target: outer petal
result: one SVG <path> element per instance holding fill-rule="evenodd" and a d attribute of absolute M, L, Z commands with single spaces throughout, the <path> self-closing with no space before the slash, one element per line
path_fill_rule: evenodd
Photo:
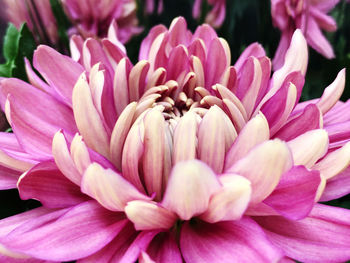
<path fill-rule="evenodd" d="M 24 174 L 21 177 L 18 182 L 18 188 L 20 193 L 21 199 L 25 200 L 33 198 L 39 200 L 45 207 L 54 208 L 63 208 L 78 204 L 87 200 L 89 198 L 81 193 L 80 188 L 67 179 L 58 169 L 54 162 L 50 161 L 40 163 Z"/>
<path fill-rule="evenodd" d="M 326 131 L 321 129 L 313 130 L 305 133 L 288 142 L 287 145 L 291 150 L 293 157 L 294 165 L 303 165 L 307 167 L 307 168 L 311 168 L 320 158 L 324 156 L 328 149 L 328 135 Z"/>
<path fill-rule="evenodd" d="M 321 179 L 318 171 L 310 171 L 301 166 L 296 166 L 283 175 L 280 182 L 274 191 L 263 202 L 268 205 L 282 215 L 293 220 L 298 220 L 306 217 L 314 206 L 318 188 L 321 182 Z"/>
<path fill-rule="evenodd" d="M 180 238 L 180 245 L 182 254 L 186 262 L 201 263 L 224 262 L 240 262 L 244 263 L 259 262 L 277 262 L 282 256 L 281 252 L 267 240 L 262 230 L 250 218 L 244 218 L 238 221 L 231 221 L 214 224 L 210 224 L 202 222 L 196 222 L 192 224 L 186 222 L 183 227 Z"/>
<path fill-rule="evenodd" d="M 147 250 L 148 255 L 154 260 L 158 263 L 169 263 L 167 262 L 176 263 L 182 263 L 182 257 L 180 252 L 179 247 L 175 239 L 175 236 L 170 232 L 164 232 L 166 233 L 161 233 L 156 236 L 152 241 L 148 247 Z"/>
<path fill-rule="evenodd" d="M 56 261 L 68 261 L 73 260 L 87 256 L 99 250 L 111 241 L 120 231 L 127 221 L 119 214 L 111 213 L 93 201 L 89 201 L 81 204 L 70 209 L 61 210 L 64 212 L 57 211 L 40 217 L 36 217 L 19 226 L 9 234 L 1 239 L 1 243 L 10 249 L 33 256 L 37 258 Z"/>
<path fill-rule="evenodd" d="M 3 190 L 9 189 L 16 188 L 17 180 L 18 180 L 21 173 L 21 172 L 10 169 L 3 166 L 0 166 L 0 189 Z"/>
<path fill-rule="evenodd" d="M 329 201 L 332 200 L 337 199 L 346 195 L 350 193 L 350 167 L 349 167 L 341 173 L 328 180 L 325 188 L 320 199 L 321 202 Z"/>
<path fill-rule="evenodd" d="M 94 198 L 103 206 L 112 211 L 123 211 L 125 206 L 126 206 L 127 202 L 134 200 L 149 200 L 150 198 L 140 193 L 132 184 L 127 181 L 119 174 L 110 169 L 105 169 L 97 163 L 92 163 L 86 170 L 82 180 L 82 184 L 81 188 L 83 192 Z"/>
<path fill-rule="evenodd" d="M 317 204 L 308 217 L 302 220 L 296 221 L 289 220 L 282 217 L 275 216 L 271 217 L 256 217 L 255 219 L 265 230 L 268 237 L 276 246 L 280 247 L 287 256 L 302 262 L 317 262 L 321 263 L 330 262 L 344 262 L 350 259 L 350 245 L 348 241 L 350 233 L 350 214 L 349 210 L 345 209 L 321 205 Z"/>
<path fill-rule="evenodd" d="M 60 54 L 56 51 L 51 48 L 42 45 L 37 48 L 34 55 L 34 59 L 33 63 L 35 68 L 40 72 L 49 84 L 50 86 L 54 87 L 59 94 L 64 98 L 67 104 L 71 105 L 72 101 L 72 94 L 73 88 L 80 75 L 84 70 L 81 65 L 70 58 L 66 56 Z"/>
<path fill-rule="evenodd" d="M 282 174 L 291 168 L 292 164 L 292 156 L 286 144 L 278 140 L 271 140 L 273 141 L 268 141 L 261 144 L 252 149 L 247 155 L 236 163 L 225 172 L 230 173 L 240 174 L 250 180 L 252 184 L 252 193 L 251 202 L 258 203 L 267 197 L 274 189 L 277 185 Z"/>
<path fill-rule="evenodd" d="M 205 164 L 197 160 L 191 160 L 193 161 L 180 162 L 174 167 L 170 176 L 163 201 L 163 206 L 177 213 L 181 219 L 188 220 L 194 216 L 203 212 L 208 208 L 210 196 L 215 192 L 220 189 L 220 184 L 212 170 Z"/>

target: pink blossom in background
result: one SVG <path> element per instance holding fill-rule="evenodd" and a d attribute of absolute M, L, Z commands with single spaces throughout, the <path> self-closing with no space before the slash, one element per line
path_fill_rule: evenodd
<path fill-rule="evenodd" d="M 304 262 L 342 262 L 350 259 L 350 211 L 316 203 L 337 198 L 350 193 L 349 166 L 350 161 L 349 102 L 339 102 L 345 83 L 345 70 L 340 71 L 334 82 L 327 87 L 320 99 L 299 103 L 308 58 L 306 41 L 299 29 L 294 33 L 283 67 L 271 75 L 271 63 L 261 46 L 255 42 L 247 48 L 232 67 L 228 42 L 218 37 L 210 26 L 203 25 L 191 34 L 183 18 L 176 18 L 168 29 L 161 25 L 154 27 L 142 42 L 138 64 L 132 65 L 112 31 L 105 40 L 73 38 L 71 44 L 74 60 L 46 46 L 39 46 L 34 55 L 34 66 L 46 81 L 38 77 L 27 63 L 27 71 L 31 84 L 15 79 L 1 80 L 0 102 L 15 133 L 0 133 L 0 185 L 2 189 L 18 188 L 21 198 L 39 200 L 44 206 L 0 221 L 0 243 L 3 263 L 22 258 L 36 262 L 46 261 L 111 262 L 245 262 L 279 262 L 293 259 Z"/>
<path fill-rule="evenodd" d="M 212 6 L 211 10 L 207 15 L 205 19 L 205 22 L 216 28 L 220 27 L 224 21 L 226 13 L 226 0 L 208 0 L 208 4 Z M 195 0 L 192 12 L 193 13 L 193 17 L 197 19 L 200 17 L 201 13 L 202 0 Z"/>
<path fill-rule="evenodd" d="M 163 0 L 145 0 L 145 10 L 147 14 L 151 14 L 155 11 L 156 5 L 156 1 L 158 1 L 158 6 L 156 12 L 159 14 L 163 12 Z"/>
<path fill-rule="evenodd" d="M 271 13 L 274 25 L 280 29 L 282 34 L 281 39 L 273 60 L 274 68 L 277 69 L 283 65 L 283 60 L 294 31 L 298 28 L 301 29 L 309 45 L 318 52 L 329 59 L 334 58 L 334 52 L 332 47 L 321 31 L 324 30 L 328 32 L 336 31 L 337 27 L 335 20 L 331 16 L 327 15 L 340 0 L 271 0 Z"/>
<path fill-rule="evenodd" d="M 49 0 L 37 0 L 33 1 L 23 0 L 2 0 L 1 2 L 6 17 L 8 21 L 12 23 L 18 28 L 20 27 L 22 23 L 26 22 L 29 28 L 34 34 L 40 38 L 40 42 L 50 43 L 56 43 L 58 38 L 56 21 L 52 12 Z"/>
<path fill-rule="evenodd" d="M 87 1 L 73 0 L 62 0 L 63 6 L 73 25 L 69 33 L 72 34 L 79 34 L 84 38 L 92 37 L 97 38 L 107 37 L 108 29 L 112 23 L 116 29 L 117 36 L 120 41 L 124 43 L 128 41 L 133 36 L 140 33 L 143 30 L 138 25 L 138 21 L 136 15 L 136 0 L 106 0 L 102 1 L 91 0 Z M 56 43 L 58 39 L 56 21 L 51 10 L 50 0 L 3 0 L 7 19 L 18 27 L 26 21 L 33 33 L 40 36 L 39 42 L 46 43 Z M 45 40 L 48 36 L 49 41 Z"/>
<path fill-rule="evenodd" d="M 81 34 L 84 38 L 91 37 L 106 37 L 109 26 L 113 22 L 115 22 L 118 28 L 118 37 L 123 44 L 128 41 L 132 36 L 141 32 L 142 31 L 140 27 L 138 27 L 138 21 L 136 15 L 136 0 L 90 0 L 86 1 L 74 0 L 62 0 L 63 5 L 74 26 L 73 33 Z"/>

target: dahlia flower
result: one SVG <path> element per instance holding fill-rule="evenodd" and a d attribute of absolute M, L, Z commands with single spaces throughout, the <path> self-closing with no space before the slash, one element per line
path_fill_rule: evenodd
<path fill-rule="evenodd" d="M 4 7 L 5 16 L 9 22 L 13 23 L 18 29 L 22 23 L 26 22 L 30 30 L 40 39 L 36 39 L 41 42 L 52 43 L 56 43 L 58 38 L 56 21 L 52 12 L 49 0 L 38 0 L 34 1 L 22 0 L 3 0 L 2 3 Z"/>
<path fill-rule="evenodd" d="M 0 248 L 3 262 L 40 261 L 117 262 L 251 262 L 276 262 L 293 259 L 305 262 L 338 262 L 350 259 L 350 211 L 317 203 L 345 195 L 350 192 L 350 185 L 347 167 L 350 161 L 349 126 L 349 104 L 338 101 L 344 87 L 345 71 L 341 71 L 333 83 L 328 86 L 320 99 L 298 103 L 307 65 L 307 44 L 300 30 L 295 31 L 283 67 L 271 75 L 271 64 L 261 46 L 255 43 L 248 47 L 232 67 L 229 45 L 208 25 L 199 26 L 193 35 L 188 29 L 184 19 L 176 18 L 168 29 L 161 25 L 153 28 L 141 45 L 139 62 L 134 66 L 113 42 L 90 39 L 74 50 L 76 60 L 63 56 L 47 46 L 39 46 L 34 55 L 34 66 L 44 79 L 39 78 L 28 65 L 29 84 L 17 79 L 1 80 L 0 102 L 13 129 L 14 134 L 0 133 L 1 189 L 17 187 L 22 199 L 38 199 L 43 206 L 0 221 Z"/>
<path fill-rule="evenodd" d="M 105 1 L 95 0 L 82 1 L 78 0 L 62 0 L 62 2 L 67 14 L 70 18 L 75 27 L 73 28 L 72 32 L 77 32 L 86 38 L 92 36 L 104 37 L 107 35 L 108 29 L 111 23 L 115 22 L 118 28 L 118 37 L 123 44 L 128 41 L 132 36 L 141 32 L 141 28 L 137 26 L 138 22 L 136 15 L 136 0 L 109 0 Z"/>
<path fill-rule="evenodd" d="M 208 0 L 208 3 L 212 6 L 213 6 L 211 10 L 207 15 L 205 19 L 205 22 L 216 28 L 220 27 L 224 21 L 226 13 L 226 0 Z M 201 11 L 202 0 L 195 0 L 192 12 L 194 18 L 196 18 L 196 19 L 200 17 Z"/>
<path fill-rule="evenodd" d="M 334 58 L 334 53 L 331 45 L 322 33 L 321 29 L 330 32 L 336 31 L 337 27 L 335 20 L 330 16 L 327 15 L 340 0 L 324 0 L 320 1 L 314 0 L 271 0 L 271 13 L 274 25 L 280 29 L 282 33 L 280 42 L 273 61 L 274 67 L 277 69 L 283 65 L 283 60 L 294 31 L 298 28 L 301 29 L 309 45 L 318 52 L 328 59 Z"/>

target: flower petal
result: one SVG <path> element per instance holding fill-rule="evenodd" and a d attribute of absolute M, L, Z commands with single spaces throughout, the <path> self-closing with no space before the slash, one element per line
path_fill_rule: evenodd
<path fill-rule="evenodd" d="M 21 199 L 25 200 L 32 199 L 39 200 L 45 207 L 52 208 L 60 208 L 69 207 L 85 201 L 89 198 L 80 192 L 80 188 L 67 179 L 58 169 L 53 161 L 48 161 L 40 163 L 21 176 L 18 182 L 18 187 Z"/>
<path fill-rule="evenodd" d="M 319 159 L 325 155 L 328 149 L 328 135 L 326 131 L 321 129 L 316 130 L 312 130 L 305 133 L 288 142 L 287 145 L 291 150 L 293 157 L 294 165 L 303 165 L 308 168 L 311 168 Z"/>
<path fill-rule="evenodd" d="M 128 202 L 125 208 L 125 213 L 129 220 L 133 222 L 136 230 L 142 230 L 165 229 L 169 229 L 174 226 L 176 219 L 177 221 L 177 216 L 172 212 L 162 207 L 154 202 L 148 202 L 140 200 L 137 200 Z"/>
<path fill-rule="evenodd" d="M 89 255 L 99 250 L 111 241 L 120 231 L 127 222 L 124 218 L 122 214 L 112 213 L 102 207 L 94 201 L 90 201 L 81 204 L 70 209 L 59 210 L 27 221 L 23 224 L 16 228 L 6 236 L 0 239 L 2 244 L 11 249 L 41 259 L 57 261 L 66 261 L 75 260 Z"/>
<path fill-rule="evenodd" d="M 312 168 L 313 169 L 319 170 L 321 172 L 321 176 L 328 180 L 329 179 L 335 176 L 340 173 L 348 167 L 350 163 L 350 142 L 349 142 L 339 149 L 326 155 L 322 160 L 315 164 Z"/>
<path fill-rule="evenodd" d="M 350 245 L 348 241 L 350 233 L 350 214 L 349 210 L 345 209 L 316 204 L 308 217 L 299 221 L 289 220 L 279 216 L 265 217 L 258 217 L 254 218 L 264 229 L 268 237 L 276 246 L 280 247 L 287 256 L 302 262 L 344 262 L 350 259 Z"/>
<path fill-rule="evenodd" d="M 192 161 L 180 162 L 174 167 L 170 176 L 162 204 L 165 207 L 177 213 L 181 219 L 188 220 L 194 216 L 204 212 L 208 208 L 210 197 L 212 194 L 220 189 L 220 184 L 212 170 L 205 164 L 197 160 L 190 160 Z"/>
<path fill-rule="evenodd" d="M 252 185 L 252 192 L 251 203 L 258 203 L 267 197 L 272 192 L 279 182 L 281 175 L 292 167 L 292 156 L 286 144 L 279 140 L 270 140 L 262 143 L 251 150 L 245 157 L 241 159 L 228 169 L 225 173 L 231 173 L 238 174 L 245 177 L 251 181 Z"/>
<path fill-rule="evenodd" d="M 251 194 L 250 180 L 238 175 L 225 174 L 225 175 L 220 176 L 220 181 L 224 186 L 217 192 L 213 194 L 210 200 L 208 209 L 204 214 L 200 215 L 201 219 L 207 221 L 205 222 L 213 223 L 221 221 L 234 220 L 239 220 L 245 211 L 249 203 Z"/>
<path fill-rule="evenodd" d="M 97 152 L 108 158 L 109 156 L 109 138 L 107 134 L 106 130 L 103 125 L 103 122 L 96 108 L 95 108 L 89 86 L 86 79 L 86 77 L 83 73 L 79 79 L 74 88 L 72 97 L 73 103 L 73 108 L 75 120 L 79 130 L 85 141 L 87 145 Z"/>
<path fill-rule="evenodd" d="M 299 220 L 307 216 L 313 207 L 314 206 L 318 188 L 321 182 L 321 179 L 318 171 L 310 171 L 302 166 L 295 166 L 283 175 L 280 182 L 275 189 L 263 202 L 268 205 L 285 217 L 294 220 Z"/>
<path fill-rule="evenodd" d="M 253 148 L 264 141 L 268 140 L 270 135 L 268 123 L 264 115 L 260 111 L 258 115 L 257 115 L 249 121 L 247 123 L 242 130 L 227 153 L 225 157 L 225 161 L 224 172 L 228 169 L 236 162 L 242 158 Z"/>
<path fill-rule="evenodd" d="M 80 75 L 84 70 L 81 65 L 70 58 L 66 56 L 62 55 L 53 49 L 47 46 L 42 45 L 37 48 L 34 54 L 33 62 L 34 66 L 41 74 L 52 87 L 63 97 L 65 101 L 68 105 L 72 105 L 72 94 L 73 88 Z"/>
<path fill-rule="evenodd" d="M 86 170 L 83 177 L 82 181 L 81 190 L 85 193 L 94 198 L 103 206 L 108 209 L 112 211 L 123 211 L 125 206 L 126 206 L 127 202 L 134 200 L 149 200 L 150 198 L 146 196 L 141 193 L 131 184 L 126 180 L 119 174 L 110 169 L 105 169 L 97 163 L 92 163 Z"/>
<path fill-rule="evenodd" d="M 182 254 L 186 262 L 201 263 L 224 262 L 240 262 L 244 263 L 257 262 L 276 262 L 282 257 L 282 253 L 268 241 L 263 232 L 257 224 L 248 218 L 242 218 L 240 221 L 234 221 L 222 222 L 214 224 L 210 224 L 198 221 L 192 224 L 187 221 L 184 225 L 180 237 L 180 245 Z"/>

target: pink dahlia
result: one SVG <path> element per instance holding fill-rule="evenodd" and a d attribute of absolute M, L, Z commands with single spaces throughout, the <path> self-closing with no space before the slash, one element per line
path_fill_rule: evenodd
<path fill-rule="evenodd" d="M 100 42 L 86 42 L 74 52 L 81 55 L 78 63 L 46 46 L 39 46 L 34 55 L 34 65 L 44 78 L 45 83 L 28 67 L 31 85 L 16 79 L 1 80 L 0 101 L 13 128 L 14 134 L 2 133 L 0 137 L 1 188 L 18 187 L 22 199 L 38 199 L 43 206 L 0 221 L 0 249 L 4 262 L 70 261 L 87 262 L 187 262 L 273 262 L 294 259 L 305 262 L 340 262 L 350 259 L 350 211 L 318 204 L 319 200 L 329 200 L 350 193 L 348 168 L 350 162 L 349 125 L 349 104 L 338 101 L 344 87 L 345 73 L 344 69 L 319 99 L 298 104 L 307 64 L 307 44 L 301 32 L 295 31 L 283 67 L 271 76 L 271 64 L 260 45 L 254 43 L 246 49 L 233 67 L 229 47 L 224 39 L 219 38 L 209 25 L 199 26 L 193 35 L 188 29 L 183 18 L 176 18 L 168 29 L 157 25 L 142 43 L 139 62 L 133 66 L 126 56 L 104 51 Z"/>
<path fill-rule="evenodd" d="M 334 58 L 334 53 L 331 45 L 322 33 L 321 29 L 330 32 L 335 31 L 337 27 L 335 20 L 326 14 L 340 1 L 338 0 L 271 0 L 271 12 L 274 25 L 280 29 L 282 33 L 281 39 L 273 61 L 275 68 L 280 68 L 283 64 L 283 60 L 284 58 L 294 31 L 298 28 L 301 29 L 309 45 L 318 52 L 329 59 Z"/>
<path fill-rule="evenodd" d="M 212 6 L 211 10 L 207 15 L 205 19 L 205 22 L 216 28 L 220 27 L 224 21 L 226 13 L 226 0 L 208 0 L 208 4 Z M 201 9 L 202 1 L 204 0 L 195 0 L 192 12 L 195 19 L 199 18 L 201 14 Z"/>
<path fill-rule="evenodd" d="M 20 27 L 22 23 L 26 22 L 30 30 L 39 38 L 38 41 L 48 43 L 56 43 L 58 38 L 56 21 L 52 12 L 49 0 L 37 0 L 33 1 L 25 0 L 3 0 L 2 2 L 5 14 L 6 19 L 13 24 L 18 28 Z"/>
<path fill-rule="evenodd" d="M 84 37 L 104 37 L 107 35 L 108 29 L 111 23 L 115 22 L 118 28 L 118 37 L 123 44 L 128 41 L 132 36 L 141 32 L 141 28 L 138 25 L 138 21 L 136 15 L 136 0 L 106 0 L 108 1 L 94 0 L 83 1 L 77 0 L 62 0 L 63 5 L 74 26 L 73 32 L 77 32 Z"/>

